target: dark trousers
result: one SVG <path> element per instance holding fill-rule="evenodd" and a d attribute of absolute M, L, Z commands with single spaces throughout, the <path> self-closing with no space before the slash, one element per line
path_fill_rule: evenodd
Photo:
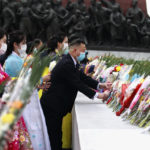
<path fill-rule="evenodd" d="M 49 112 L 51 111 L 47 112 L 45 111 L 44 106 L 42 107 L 44 114 L 45 118 L 48 131 L 49 138 L 51 146 L 51 149 L 54 150 L 62 150 L 62 122 L 63 116 L 56 114 L 53 112 Z"/>

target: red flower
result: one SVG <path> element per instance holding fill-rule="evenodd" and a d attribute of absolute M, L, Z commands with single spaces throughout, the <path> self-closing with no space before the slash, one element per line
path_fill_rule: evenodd
<path fill-rule="evenodd" d="M 120 66 L 123 66 L 125 64 L 120 63 Z"/>
<path fill-rule="evenodd" d="M 142 84 L 141 83 L 137 85 L 137 86 L 129 98 L 126 99 L 124 103 L 124 107 L 127 108 L 129 107 L 133 99 L 140 88 Z"/>
<path fill-rule="evenodd" d="M 141 83 L 136 86 L 138 87 L 136 87 L 131 95 L 131 96 L 128 97 L 124 102 L 120 110 L 117 112 L 116 113 L 117 116 L 120 116 L 121 114 L 125 109 L 126 107 L 127 109 L 130 105 L 133 99 L 140 88 L 142 84 Z"/>
<path fill-rule="evenodd" d="M 117 68 L 116 70 L 117 66 L 115 66 L 114 69 L 115 72 L 117 72 Z"/>
<path fill-rule="evenodd" d="M 120 104 L 123 105 L 123 101 L 126 89 L 128 88 L 129 84 L 122 84 L 122 91 L 120 100 Z"/>
<path fill-rule="evenodd" d="M 109 73 L 112 74 L 114 70 L 113 70 Z"/>
<path fill-rule="evenodd" d="M 116 116 L 120 116 L 121 114 L 125 109 L 126 108 L 122 106 L 120 110 L 117 112 L 116 111 Z"/>
<path fill-rule="evenodd" d="M 111 102 L 112 98 L 111 96 L 110 98 L 107 102 L 106 104 L 109 104 Z"/>

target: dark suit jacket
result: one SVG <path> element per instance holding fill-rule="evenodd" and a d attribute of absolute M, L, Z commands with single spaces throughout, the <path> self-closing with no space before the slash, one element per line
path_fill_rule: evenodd
<path fill-rule="evenodd" d="M 51 76 L 51 85 L 48 91 L 44 92 L 41 99 L 42 109 L 43 107 L 44 112 L 48 113 L 49 112 L 55 112 L 59 114 L 64 115 L 71 111 L 78 91 L 79 91 L 86 95 L 87 97 L 92 98 L 93 98 L 96 93 L 93 89 L 96 89 L 98 84 L 98 82 L 87 76 L 77 68 L 74 63 L 69 53 L 68 55 L 64 56 L 57 64 L 53 70 Z"/>

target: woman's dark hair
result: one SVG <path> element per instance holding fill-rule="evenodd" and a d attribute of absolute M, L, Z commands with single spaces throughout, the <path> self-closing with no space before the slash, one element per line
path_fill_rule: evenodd
<path fill-rule="evenodd" d="M 25 35 L 22 31 L 18 30 L 16 31 L 15 31 L 9 34 L 8 37 L 8 47 L 6 53 L 7 58 L 12 52 L 13 50 L 14 52 L 14 45 L 13 47 L 14 43 L 20 44 L 18 43 L 20 43 L 27 37 Z"/>
<path fill-rule="evenodd" d="M 0 29 L 0 38 L 1 40 L 4 36 L 5 35 L 6 35 L 5 29 L 4 31 L 1 27 Z"/>
<path fill-rule="evenodd" d="M 13 50 L 14 52 L 14 48 L 13 44 L 16 42 L 18 44 L 24 40 L 26 36 L 25 35 L 22 31 L 16 30 L 18 31 L 13 32 L 8 35 L 8 40 L 7 41 L 8 45 L 7 50 L 5 53 L 6 54 L 1 55 L 0 58 L 0 63 L 2 66 L 5 62 L 5 61 L 12 52 Z"/>
<path fill-rule="evenodd" d="M 30 42 L 27 43 L 27 52 L 26 50 L 27 54 L 29 54 L 33 53 L 34 47 L 36 47 L 43 41 L 39 39 L 35 39 L 34 41 Z"/>
<path fill-rule="evenodd" d="M 24 33 L 22 31 L 18 30 L 13 32 L 8 35 L 8 47 L 6 53 L 7 58 L 12 52 L 13 50 L 14 52 L 14 43 L 17 43 L 18 44 L 22 42 L 26 37 Z"/>
<path fill-rule="evenodd" d="M 39 39 L 35 39 L 33 45 L 35 47 L 37 47 L 42 41 Z"/>
<path fill-rule="evenodd" d="M 61 33 L 56 34 L 52 36 L 48 39 L 47 46 L 50 52 L 56 51 L 55 50 L 57 47 L 58 42 L 62 43 L 65 37 L 65 34 L 61 32 Z"/>

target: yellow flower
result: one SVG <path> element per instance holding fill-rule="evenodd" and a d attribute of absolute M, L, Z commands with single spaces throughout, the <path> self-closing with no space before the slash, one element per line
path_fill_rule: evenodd
<path fill-rule="evenodd" d="M 141 95 L 140 102 L 141 103 L 143 101 L 144 97 L 142 96 Z"/>
<path fill-rule="evenodd" d="M 143 83 L 144 81 L 144 79 L 142 79 L 141 78 L 140 83 Z"/>
<path fill-rule="evenodd" d="M 89 68 L 87 64 L 84 71 L 84 73 L 88 73 L 87 72 Z"/>
<path fill-rule="evenodd" d="M 25 141 L 25 138 L 22 134 L 19 139 L 22 143 L 23 142 Z"/>
<path fill-rule="evenodd" d="M 91 57 L 89 57 L 88 60 L 91 61 L 94 59 Z"/>
<path fill-rule="evenodd" d="M 58 49 L 57 48 L 55 51 L 58 55 L 59 53 Z"/>
<path fill-rule="evenodd" d="M 10 108 L 9 112 L 12 113 L 14 113 L 16 109 L 12 108 Z"/>
<path fill-rule="evenodd" d="M 34 57 L 32 55 L 28 55 L 27 58 L 28 61 L 30 59 Z"/>
<path fill-rule="evenodd" d="M 146 102 L 146 103 L 150 103 L 150 99 L 149 98 Z"/>
<path fill-rule="evenodd" d="M 118 67 L 117 65 L 116 70 L 118 73 L 121 69 L 121 67 L 119 66 Z"/>
<path fill-rule="evenodd" d="M 8 114 L 3 115 L 1 119 L 4 124 L 6 124 L 6 123 L 10 124 L 14 121 L 15 117 L 12 113 L 8 113 Z"/>
<path fill-rule="evenodd" d="M 26 67 L 28 65 L 26 61 L 23 66 Z"/>
<path fill-rule="evenodd" d="M 12 77 L 12 80 L 16 80 L 17 78 L 16 77 Z"/>

